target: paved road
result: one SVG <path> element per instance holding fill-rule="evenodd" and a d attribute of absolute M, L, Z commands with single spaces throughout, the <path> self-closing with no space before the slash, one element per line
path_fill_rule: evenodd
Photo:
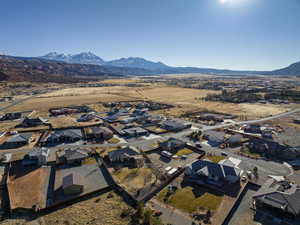
<path fill-rule="evenodd" d="M 29 97 L 13 101 L 12 103 L 4 107 L 0 108 L 0 111 L 3 111 L 7 109 L 23 102 L 35 97 L 36 96 L 31 96 Z"/>
<path fill-rule="evenodd" d="M 222 128 L 234 125 L 240 125 L 245 124 L 258 123 L 267 121 L 284 117 L 295 113 L 300 112 L 300 109 L 296 109 L 283 113 L 268 117 L 260 119 L 254 120 L 244 121 L 229 123 L 212 126 L 206 126 L 198 123 L 194 123 L 192 124 L 196 127 L 201 127 L 202 132 L 203 131 L 207 130 L 211 130 L 215 129 Z"/>

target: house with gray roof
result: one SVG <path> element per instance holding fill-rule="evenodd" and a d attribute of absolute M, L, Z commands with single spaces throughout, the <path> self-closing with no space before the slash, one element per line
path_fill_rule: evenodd
<path fill-rule="evenodd" d="M 34 149 L 25 155 L 23 161 L 22 159 L 22 164 L 25 166 L 33 165 L 37 165 L 41 166 L 42 165 L 46 165 L 47 163 L 47 161 L 50 151 L 48 148 L 38 148 Z"/>
<path fill-rule="evenodd" d="M 27 132 L 25 133 L 19 133 L 12 136 L 3 144 L 3 147 L 8 148 L 16 148 L 29 144 L 31 140 L 33 134 L 31 132 Z"/>
<path fill-rule="evenodd" d="M 162 122 L 161 121 L 160 126 L 161 128 L 169 131 L 177 132 L 191 127 L 191 123 L 189 123 L 179 120 L 166 120 Z"/>
<path fill-rule="evenodd" d="M 82 161 L 88 158 L 90 154 L 90 152 L 84 149 L 79 148 L 73 149 L 69 148 L 71 149 L 67 149 L 60 151 L 57 152 L 57 163 L 67 164 L 72 165 L 80 165 Z"/>
<path fill-rule="evenodd" d="M 135 137 L 144 136 L 148 134 L 148 131 L 140 127 L 133 127 L 131 128 L 123 129 L 124 135 L 130 137 Z"/>
<path fill-rule="evenodd" d="M 186 145 L 186 143 L 178 139 L 174 138 L 169 138 L 169 139 L 163 142 L 159 143 L 159 147 L 163 150 L 166 151 L 173 152 L 173 153 L 178 151 L 180 149 L 185 147 Z"/>
<path fill-rule="evenodd" d="M 188 179 L 196 183 L 201 184 L 205 183 L 221 187 L 227 183 L 233 184 L 234 183 L 238 182 L 243 171 L 239 168 L 237 167 L 224 164 L 216 163 L 212 162 L 208 160 L 197 160 L 186 166 L 185 170 L 185 174 Z"/>
<path fill-rule="evenodd" d="M 41 117 L 33 118 L 31 118 L 25 117 L 22 122 L 21 125 L 23 127 L 33 127 L 47 124 L 47 122 L 48 120 Z"/>
<path fill-rule="evenodd" d="M 41 144 L 44 145 L 52 145 L 64 143 L 71 143 L 76 142 L 83 139 L 83 135 L 82 134 L 81 129 L 65 129 L 63 130 L 55 130 L 46 135 L 43 139 L 42 137 Z"/>
<path fill-rule="evenodd" d="M 222 144 L 223 142 L 224 144 L 225 138 L 225 134 L 224 132 L 220 132 L 211 130 L 212 131 L 206 131 L 204 135 L 203 136 L 204 140 L 205 138 L 211 146 L 218 146 Z"/>
<path fill-rule="evenodd" d="M 269 210 L 267 211 L 274 212 L 272 214 L 290 217 L 294 218 L 299 217 L 300 213 L 300 188 L 297 184 L 291 183 L 285 180 L 281 181 L 277 181 L 273 178 L 269 178 L 263 185 L 253 196 L 253 207 L 258 211 L 264 211 Z"/>
<path fill-rule="evenodd" d="M 77 195 L 82 193 L 84 188 L 84 179 L 79 173 L 73 172 L 63 177 L 62 184 L 62 188 L 65 195 Z"/>
<path fill-rule="evenodd" d="M 108 159 L 111 164 L 116 164 L 124 166 L 139 167 L 141 167 L 142 166 L 144 161 L 143 157 L 138 151 L 138 150 L 133 147 L 127 147 L 119 149 L 109 152 L 108 155 Z"/>

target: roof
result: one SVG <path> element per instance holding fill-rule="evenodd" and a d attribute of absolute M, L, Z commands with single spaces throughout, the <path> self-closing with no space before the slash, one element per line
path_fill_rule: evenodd
<path fill-rule="evenodd" d="M 64 150 L 61 156 L 65 157 L 66 160 L 69 161 L 73 160 L 84 159 L 88 157 L 89 155 L 90 154 L 86 151 L 82 149 L 67 149 L 65 150 Z"/>
<path fill-rule="evenodd" d="M 290 183 L 286 181 L 282 181 L 278 182 L 272 178 L 267 180 L 257 193 L 256 192 L 253 196 L 254 199 L 265 203 L 266 204 L 284 211 L 295 215 L 299 215 L 300 211 L 300 188 L 295 184 L 290 184 Z"/>
<path fill-rule="evenodd" d="M 243 137 L 243 136 L 239 134 L 234 134 L 236 135 L 232 135 L 227 141 L 228 143 L 233 144 L 241 142 L 241 141 Z"/>
<path fill-rule="evenodd" d="M 188 166 L 192 171 L 195 174 L 199 175 L 203 175 L 207 176 L 212 175 L 217 176 L 221 178 L 225 178 L 228 176 L 239 176 L 242 170 L 236 167 L 235 167 L 224 165 L 217 163 L 212 162 L 207 160 L 198 160 L 196 161 L 195 161 Z"/>
<path fill-rule="evenodd" d="M 205 135 L 208 136 L 209 141 L 219 143 L 219 142 L 223 142 L 224 141 L 225 133 L 221 132 L 213 131 L 209 131 L 205 132 Z"/>
<path fill-rule="evenodd" d="M 128 134 L 134 134 L 138 133 L 136 134 L 143 133 L 148 133 L 148 131 L 140 127 L 131 127 L 133 128 L 124 129 L 122 130 Z"/>
<path fill-rule="evenodd" d="M 38 157 L 40 155 L 44 155 L 42 156 L 48 157 L 50 150 L 46 148 L 38 148 L 34 149 L 28 153 L 28 156 L 31 157 Z"/>
<path fill-rule="evenodd" d="M 241 160 L 236 158 L 230 157 L 228 159 L 220 160 L 222 161 L 218 162 L 220 164 L 233 167 L 238 167 L 241 162 Z"/>
<path fill-rule="evenodd" d="M 82 133 L 80 129 L 66 129 L 64 130 L 56 130 L 52 133 L 51 134 L 48 138 L 52 138 L 54 139 L 59 138 L 63 136 L 74 138 L 83 138 Z"/>
<path fill-rule="evenodd" d="M 7 140 L 6 143 L 22 142 L 29 142 L 30 138 L 32 137 L 32 133 L 30 132 L 26 133 L 21 133 L 14 135 Z"/>
<path fill-rule="evenodd" d="M 177 148 L 185 145 L 186 143 L 178 139 L 174 138 L 169 138 L 168 140 L 161 143 L 160 144 L 161 147 L 171 149 Z"/>
<path fill-rule="evenodd" d="M 79 174 L 75 172 L 73 172 L 63 177 L 63 179 L 62 183 L 63 189 L 67 188 L 73 185 L 83 185 L 83 177 Z"/>
<path fill-rule="evenodd" d="M 131 156 L 136 156 L 141 154 L 138 151 L 131 147 L 126 147 L 124 148 L 115 150 L 108 153 L 108 155 L 111 161 L 122 161 L 122 160 L 124 157 L 127 158 Z"/>

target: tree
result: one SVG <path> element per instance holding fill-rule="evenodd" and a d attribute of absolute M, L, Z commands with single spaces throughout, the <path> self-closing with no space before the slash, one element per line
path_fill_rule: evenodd
<path fill-rule="evenodd" d="M 152 211 L 148 209 L 148 210 L 145 211 L 144 214 L 143 224 L 146 225 L 150 225 L 151 223 Z"/>
<path fill-rule="evenodd" d="M 258 173 L 258 168 L 255 166 L 253 169 L 253 173 L 256 180 L 257 180 L 259 176 Z"/>
<path fill-rule="evenodd" d="M 144 214 L 144 203 L 143 202 L 139 202 L 137 207 L 136 216 L 138 219 L 142 219 Z"/>

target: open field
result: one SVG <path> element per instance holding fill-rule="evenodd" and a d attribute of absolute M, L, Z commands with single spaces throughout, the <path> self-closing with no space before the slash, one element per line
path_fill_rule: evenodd
<path fill-rule="evenodd" d="M 162 85 L 156 85 L 149 87 L 127 87 L 123 86 L 103 87 L 79 88 L 68 88 L 41 95 L 41 97 L 33 98 L 12 107 L 6 111 L 16 111 L 37 110 L 40 116 L 48 115 L 49 108 L 58 107 L 63 107 L 71 105 L 80 105 L 84 104 L 89 105 L 94 109 L 98 111 L 102 112 L 106 109 L 98 102 L 103 102 L 137 100 L 150 100 L 159 102 L 172 104 L 176 106 L 176 107 L 165 110 L 154 111 L 159 114 L 163 114 L 167 116 L 179 116 L 187 112 L 203 110 L 215 111 L 216 112 L 233 114 L 239 116 L 243 116 L 243 118 L 252 119 L 268 116 L 284 112 L 298 105 L 285 105 L 283 108 L 281 105 L 261 104 L 252 104 L 248 103 L 238 104 L 218 102 L 204 101 L 201 99 L 210 93 L 219 93 L 219 91 L 205 90 L 185 88 Z"/>

